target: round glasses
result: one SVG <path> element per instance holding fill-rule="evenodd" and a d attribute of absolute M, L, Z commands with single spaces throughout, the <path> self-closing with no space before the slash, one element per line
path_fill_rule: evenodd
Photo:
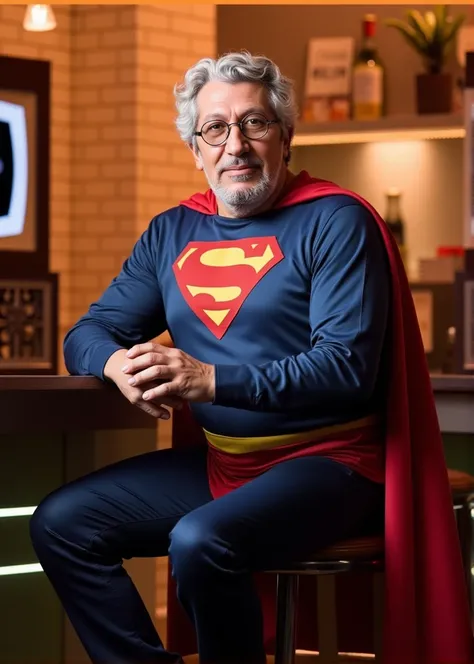
<path fill-rule="evenodd" d="M 194 133 L 195 136 L 199 136 L 208 144 L 212 146 L 218 146 L 224 143 L 228 138 L 232 126 L 238 126 L 243 135 L 250 140 L 260 139 L 266 136 L 269 130 L 270 125 L 274 124 L 278 124 L 279 120 L 268 120 L 264 115 L 257 113 L 251 113 L 243 118 L 240 122 L 228 123 L 222 120 L 210 120 L 203 124 L 200 131 Z"/>

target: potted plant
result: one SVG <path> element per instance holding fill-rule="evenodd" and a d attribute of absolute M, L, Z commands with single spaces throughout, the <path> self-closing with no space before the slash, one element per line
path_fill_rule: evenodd
<path fill-rule="evenodd" d="M 449 15 L 446 5 L 436 5 L 432 11 L 428 11 L 423 15 L 419 10 L 410 10 L 406 12 L 407 22 L 395 18 L 387 19 L 385 24 L 398 30 L 411 47 L 421 56 L 425 71 L 416 76 L 416 90 L 417 110 L 419 114 L 436 113 L 446 113 L 452 111 L 453 81 L 453 75 L 444 71 L 447 58 L 452 48 L 459 30 L 465 19 L 464 14 L 454 18 Z"/>

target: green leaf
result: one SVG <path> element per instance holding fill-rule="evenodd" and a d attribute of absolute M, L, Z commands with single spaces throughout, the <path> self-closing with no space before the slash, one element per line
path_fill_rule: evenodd
<path fill-rule="evenodd" d="M 402 36 L 408 43 L 412 47 L 417 51 L 423 54 L 426 50 L 427 46 L 426 42 L 421 40 L 418 32 L 413 28 L 399 19 L 388 19 L 384 22 L 388 27 L 392 27 L 398 30 Z"/>
<path fill-rule="evenodd" d="M 408 21 L 415 31 L 419 37 L 421 41 L 428 42 L 428 37 L 429 31 L 425 25 L 425 21 L 421 13 L 417 10 L 410 10 L 406 12 Z"/>
<path fill-rule="evenodd" d="M 466 18 L 465 15 L 459 15 L 454 19 L 446 26 L 446 30 L 444 38 L 444 43 L 448 44 L 455 39 L 459 30 Z"/>

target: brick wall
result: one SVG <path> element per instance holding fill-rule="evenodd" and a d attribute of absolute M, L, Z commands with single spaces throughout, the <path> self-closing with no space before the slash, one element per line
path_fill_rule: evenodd
<path fill-rule="evenodd" d="M 88 306 L 104 289 L 118 270 L 133 245 L 136 233 L 137 189 L 136 185 L 137 159 L 136 139 L 137 133 L 136 82 L 137 42 L 135 24 L 135 8 L 124 6 L 93 6 L 83 5 L 73 8 L 71 28 L 71 235 L 72 296 L 71 309 L 72 322 L 85 312 Z"/>

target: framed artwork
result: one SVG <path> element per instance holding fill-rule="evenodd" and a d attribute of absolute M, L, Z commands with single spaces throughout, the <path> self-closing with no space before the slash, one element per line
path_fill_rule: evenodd
<path fill-rule="evenodd" d="M 49 226 L 50 72 L 50 62 L 0 56 L 0 274 L 7 277 L 48 274 Z"/>
<path fill-rule="evenodd" d="M 57 275 L 50 274 L 44 277 L 10 278 L 0 278 L 0 374 L 57 374 L 57 304 L 58 290 Z"/>

